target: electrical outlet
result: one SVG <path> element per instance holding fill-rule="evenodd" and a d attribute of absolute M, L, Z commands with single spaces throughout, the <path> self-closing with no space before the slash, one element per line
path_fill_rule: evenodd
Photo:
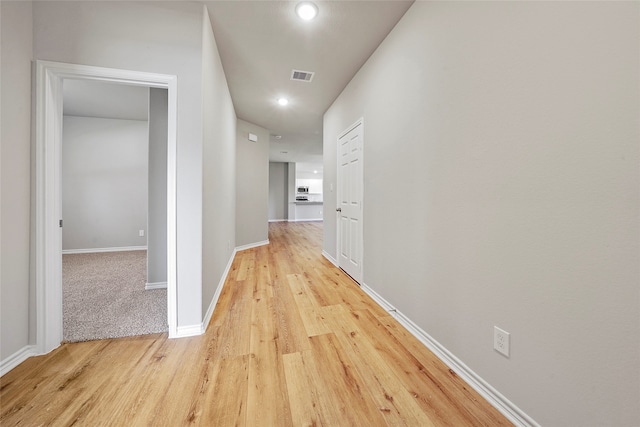
<path fill-rule="evenodd" d="M 494 327 L 494 349 L 509 358 L 510 350 L 510 333 L 507 332 L 495 326 Z"/>
<path fill-rule="evenodd" d="M 145 233 L 145 230 L 141 230 L 143 229 L 139 230 L 139 237 L 144 237 Z"/>

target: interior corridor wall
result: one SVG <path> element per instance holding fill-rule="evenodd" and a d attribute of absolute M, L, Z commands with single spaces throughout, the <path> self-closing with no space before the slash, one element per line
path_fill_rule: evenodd
<path fill-rule="evenodd" d="M 269 180 L 269 130 L 242 120 L 238 120 L 237 125 L 236 148 L 237 152 L 236 165 L 236 181 L 237 185 L 236 198 L 236 234 L 238 247 L 264 242 L 268 240 Z M 258 137 L 257 142 L 250 141 L 247 136 L 250 132 Z"/>
<path fill-rule="evenodd" d="M 31 70 L 32 48 L 32 6 L 30 2 L 1 1 L 0 6 L 1 91 L 0 114 L 1 129 L 0 134 L 0 361 L 4 362 L 11 356 L 24 350 L 35 341 L 34 331 L 30 326 L 29 309 L 32 302 L 30 298 L 30 203 L 31 170 L 30 163 L 31 137 Z"/>
<path fill-rule="evenodd" d="M 269 162 L 269 221 L 279 221 L 288 219 L 288 163 L 284 162 Z"/>
<path fill-rule="evenodd" d="M 213 300 L 216 292 L 222 284 L 221 279 L 230 260 L 236 245 L 235 231 L 236 227 L 236 140 L 236 117 L 226 78 L 219 55 L 206 6 L 201 6 L 202 14 L 200 25 L 202 29 L 202 84 L 203 126 L 203 228 L 203 257 L 205 261 L 202 267 L 202 312 L 204 317 L 211 313 Z"/>
<path fill-rule="evenodd" d="M 177 116 L 177 292 L 178 328 L 191 328 L 201 324 L 202 278 L 203 142 L 202 67 L 202 6 L 194 3 L 181 2 L 33 2 L 34 53 L 35 59 L 174 75 L 178 77 Z"/>
<path fill-rule="evenodd" d="M 148 165 L 149 169 L 147 239 L 147 284 L 167 284 L 167 171 L 168 149 L 168 89 L 150 88 L 149 93 L 149 104 L 148 139 L 149 150 Z"/>
<path fill-rule="evenodd" d="M 639 150 L 640 2 L 486 2 L 416 2 L 324 115 L 325 196 L 324 251 L 336 257 L 336 206 L 328 187 L 336 181 L 336 142 L 339 134 L 362 116 L 364 121 L 364 282 L 542 426 L 640 425 L 640 275 L 639 250 L 640 167 Z M 511 333 L 511 356 L 506 358 L 492 349 L 494 324 Z"/>

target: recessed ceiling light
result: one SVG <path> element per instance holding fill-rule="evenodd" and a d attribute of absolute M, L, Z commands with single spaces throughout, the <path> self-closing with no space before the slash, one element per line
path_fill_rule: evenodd
<path fill-rule="evenodd" d="M 313 3 L 309 2 L 300 2 L 296 7 L 296 12 L 299 17 L 304 20 L 311 20 L 317 16 L 318 10 L 317 6 Z"/>
<path fill-rule="evenodd" d="M 282 106 L 286 106 L 288 103 L 289 102 L 288 99 L 284 98 L 279 98 L 278 100 L 278 104 Z"/>
<path fill-rule="evenodd" d="M 280 135 L 275 135 L 276 140 L 277 139 L 281 139 L 283 137 Z"/>
<path fill-rule="evenodd" d="M 316 174 L 319 172 L 316 170 L 314 170 L 313 173 Z"/>

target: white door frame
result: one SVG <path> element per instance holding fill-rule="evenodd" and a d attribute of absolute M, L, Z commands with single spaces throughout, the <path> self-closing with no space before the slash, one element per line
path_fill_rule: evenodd
<path fill-rule="evenodd" d="M 169 337 L 175 337 L 177 330 L 177 286 L 176 183 L 177 111 L 177 76 L 45 61 L 35 61 L 36 72 L 35 149 L 34 153 L 35 169 L 35 218 L 34 229 L 35 241 L 34 278 L 36 302 L 36 351 L 40 354 L 47 353 L 59 346 L 63 338 L 62 307 L 62 286 L 61 267 L 62 235 L 59 223 L 61 216 L 61 166 L 63 79 L 68 78 L 99 81 L 168 89 L 168 152 L 167 175 L 167 293 Z"/>
<path fill-rule="evenodd" d="M 360 117 L 357 121 L 348 127 L 342 132 L 338 134 L 336 141 L 336 177 L 340 178 L 340 139 L 358 126 L 361 126 L 361 134 L 362 142 L 361 157 L 360 157 L 362 166 L 360 170 L 360 185 L 362 198 L 361 203 L 361 210 L 360 233 L 361 238 L 358 244 L 360 245 L 359 250 L 361 255 L 359 277 L 353 279 L 362 286 L 364 279 L 363 275 L 364 269 L 363 267 L 364 261 L 364 178 L 364 118 Z M 336 257 L 337 265 L 340 269 L 340 223 L 338 219 L 336 223 Z M 336 206 L 339 207 L 340 201 L 340 182 L 336 179 Z M 336 211 L 336 216 L 340 215 Z"/>

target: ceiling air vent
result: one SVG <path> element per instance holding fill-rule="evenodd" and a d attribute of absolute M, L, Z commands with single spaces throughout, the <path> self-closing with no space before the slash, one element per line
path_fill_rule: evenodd
<path fill-rule="evenodd" d="M 292 70 L 291 79 L 292 80 L 298 81 L 311 82 L 313 78 L 315 73 L 313 72 L 297 70 Z"/>

